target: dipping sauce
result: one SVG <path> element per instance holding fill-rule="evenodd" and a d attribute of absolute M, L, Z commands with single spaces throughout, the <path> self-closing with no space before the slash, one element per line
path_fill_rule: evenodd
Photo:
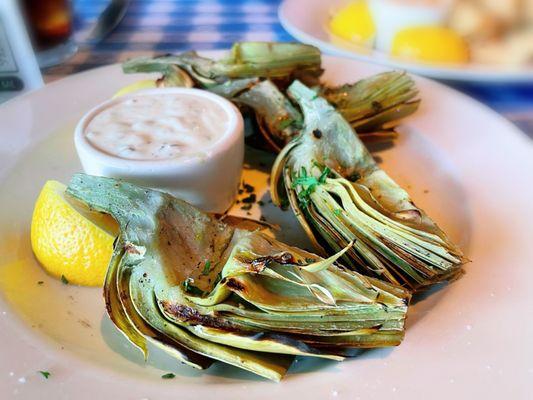
<path fill-rule="evenodd" d="M 228 128 L 228 114 L 220 105 L 206 97 L 183 93 L 169 94 L 145 95 L 131 96 L 110 106 L 99 113 L 87 124 L 84 134 L 90 144 L 101 151 L 113 156 L 129 160 L 167 160 L 200 153 L 208 149 L 224 135 Z"/>

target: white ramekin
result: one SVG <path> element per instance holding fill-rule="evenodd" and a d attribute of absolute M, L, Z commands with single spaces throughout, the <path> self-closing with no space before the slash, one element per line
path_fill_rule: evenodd
<path fill-rule="evenodd" d="M 88 174 L 123 179 L 133 183 L 167 192 L 196 206 L 205 211 L 220 213 L 226 211 L 234 201 L 241 177 L 244 154 L 244 126 L 242 116 L 236 107 L 229 101 L 217 95 L 204 90 L 184 88 L 161 88 L 141 91 L 106 101 L 86 113 L 76 126 L 74 137 L 75 146 L 84 171 Z M 155 96 L 163 94 L 183 94 L 199 96 L 216 103 L 227 113 L 228 119 L 227 128 L 220 138 L 199 154 L 193 154 L 173 159 L 161 160 L 129 160 L 110 155 L 94 147 L 85 137 L 85 130 L 90 121 L 98 114 L 110 106 L 137 96 Z"/>

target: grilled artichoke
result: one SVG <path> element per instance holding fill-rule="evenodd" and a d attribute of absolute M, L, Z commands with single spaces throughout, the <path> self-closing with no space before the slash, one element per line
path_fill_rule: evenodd
<path fill-rule="evenodd" d="M 464 259 L 460 249 L 449 240 L 444 233 L 422 210 L 415 206 L 409 195 L 382 170 L 378 166 L 345 118 L 323 98 L 300 82 L 296 81 L 288 88 L 288 93 L 299 105 L 305 117 L 304 126 L 299 136 L 282 150 L 273 166 L 271 178 L 272 200 L 281 206 L 287 199 L 301 224 L 318 249 L 324 254 L 334 254 L 355 241 L 342 257 L 343 264 L 366 275 L 375 277 L 415 290 L 459 276 Z"/>
<path fill-rule="evenodd" d="M 274 380 L 281 380 L 296 355 L 319 357 L 341 360 L 356 348 L 398 345 L 403 338 L 405 316 L 410 295 L 406 290 L 343 268 L 334 262 L 350 247 L 327 259 L 279 242 L 260 232 L 235 228 L 169 195 L 111 179 L 77 174 L 71 180 L 67 193 L 95 210 L 111 214 L 119 223 L 120 231 L 106 278 L 104 292 L 108 314 L 120 331 L 147 356 L 147 341 L 155 344 L 182 362 L 199 369 L 207 368 L 216 359 Z"/>
<path fill-rule="evenodd" d="M 312 46 L 294 43 L 236 42 L 227 57 L 217 61 L 202 57 L 194 52 L 151 58 L 142 57 L 126 61 L 123 65 L 124 73 L 158 72 L 163 75 L 158 81 L 160 86 L 195 86 L 212 91 L 229 99 L 241 107 L 245 105 L 253 111 L 260 132 L 271 148 L 279 152 L 302 128 L 302 115 L 291 103 L 284 94 L 286 86 L 296 78 L 312 86 L 338 108 L 365 141 L 384 141 L 396 137 L 395 127 L 400 119 L 414 112 L 418 108 L 417 91 L 411 78 L 400 72 L 388 72 L 364 79 L 353 84 L 330 88 L 319 84 L 318 79 L 322 72 L 320 51 Z"/>

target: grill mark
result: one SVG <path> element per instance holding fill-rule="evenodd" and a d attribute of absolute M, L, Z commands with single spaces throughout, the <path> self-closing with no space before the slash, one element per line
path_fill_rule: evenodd
<path fill-rule="evenodd" d="M 251 261 L 250 266 L 253 271 L 258 272 L 262 271 L 265 267 L 269 266 L 272 262 L 276 262 L 282 265 L 289 264 L 296 264 L 296 261 L 293 255 L 288 252 L 284 252 L 278 254 L 261 257 L 255 259 Z"/>
<path fill-rule="evenodd" d="M 222 284 L 224 284 L 230 289 L 234 291 L 243 292 L 247 289 L 246 288 L 244 284 L 237 280 L 233 278 L 224 278 L 222 282 Z"/>
<path fill-rule="evenodd" d="M 233 324 L 223 319 L 207 315 L 203 315 L 193 308 L 187 306 L 176 304 L 172 304 L 162 300 L 160 303 L 165 311 L 175 317 L 179 321 L 193 326 L 198 325 L 219 329 L 226 331 L 238 331 L 238 328 Z"/>

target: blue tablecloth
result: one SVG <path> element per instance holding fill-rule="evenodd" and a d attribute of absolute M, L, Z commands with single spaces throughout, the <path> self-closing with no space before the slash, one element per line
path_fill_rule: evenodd
<path fill-rule="evenodd" d="M 75 22 L 80 48 L 79 53 L 65 64 L 48 70 L 46 75 L 49 80 L 105 64 L 114 63 L 140 54 L 169 53 L 192 49 L 205 49 L 228 48 L 235 41 L 255 40 L 268 41 L 290 41 L 294 40 L 280 25 L 277 15 L 277 9 L 282 0 L 132 0 L 124 18 L 116 30 L 95 46 L 84 43 L 83 37 L 110 0 L 74 0 Z M 522 128 L 533 139 L 533 83 L 517 85 L 466 84 L 462 83 L 452 85 L 483 102 L 506 116 Z"/>

